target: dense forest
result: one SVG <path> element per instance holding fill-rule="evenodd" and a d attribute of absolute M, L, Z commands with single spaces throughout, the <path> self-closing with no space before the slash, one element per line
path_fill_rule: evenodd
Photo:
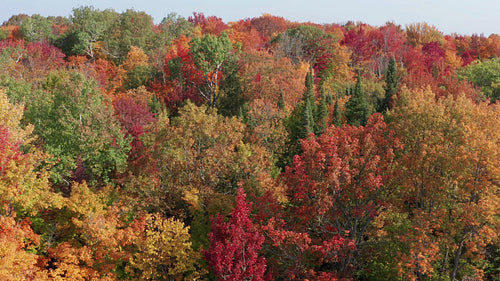
<path fill-rule="evenodd" d="M 14 15 L 0 27 L 0 280 L 420 280 L 500 280 L 500 52 L 500 36 L 444 34 L 436 27 L 422 22 L 403 26 L 390 22 L 378 27 L 362 23 L 328 24 L 299 23 L 268 14 L 225 24 L 219 17 L 195 13 L 186 19 L 172 12 L 157 24 L 146 12 L 78 7 L 67 17 Z"/>

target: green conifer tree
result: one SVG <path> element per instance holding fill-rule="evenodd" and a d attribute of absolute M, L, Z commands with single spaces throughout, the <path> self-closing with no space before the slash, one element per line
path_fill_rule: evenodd
<path fill-rule="evenodd" d="M 332 123 L 335 127 L 339 127 L 342 126 L 342 114 L 339 107 L 338 98 L 335 101 L 334 107 L 332 115 Z"/>
<path fill-rule="evenodd" d="M 315 117 L 315 133 L 318 134 L 322 134 L 326 128 L 326 122 L 328 115 L 327 99 L 323 89 L 322 88 L 319 104 L 316 108 Z"/>
<path fill-rule="evenodd" d="M 283 90 L 280 90 L 280 94 L 279 99 L 277 105 L 277 106 L 280 110 L 284 110 L 285 108 L 285 103 L 284 99 Z"/>
<path fill-rule="evenodd" d="M 351 96 L 346 106 L 345 115 L 349 124 L 356 126 L 365 125 L 367 121 L 370 114 L 370 111 L 368 103 L 366 99 L 366 95 L 362 87 L 361 82 L 361 76 L 359 72 L 358 74 L 357 81 L 355 87 L 351 92 Z"/>
<path fill-rule="evenodd" d="M 399 77 L 397 73 L 397 68 L 394 56 L 391 56 L 388 67 L 386 72 L 385 79 L 386 84 L 385 87 L 385 96 L 379 103 L 377 112 L 384 112 L 389 109 L 391 99 L 396 93 L 398 89 Z"/>

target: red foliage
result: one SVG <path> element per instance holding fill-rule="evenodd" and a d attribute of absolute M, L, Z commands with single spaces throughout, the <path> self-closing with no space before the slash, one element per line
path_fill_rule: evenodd
<path fill-rule="evenodd" d="M 368 225 L 378 214 L 380 209 L 387 204 L 385 196 L 385 184 L 391 175 L 390 166 L 394 157 L 394 150 L 399 147 L 399 142 L 388 129 L 380 114 L 373 114 L 365 127 L 345 126 L 339 128 L 332 126 L 327 129 L 324 134 L 317 138 L 312 135 L 302 141 L 303 154 L 294 156 L 294 161 L 291 167 L 287 167 L 282 177 L 288 187 L 291 206 L 289 210 L 293 219 L 292 223 L 297 231 L 308 231 L 315 244 L 319 245 L 320 251 L 324 257 L 324 264 L 336 260 L 339 264 L 339 273 L 349 275 L 353 265 L 353 247 L 361 244 Z M 341 241 L 342 237 L 347 237 L 346 241 Z"/>
<path fill-rule="evenodd" d="M 207 17 L 202 13 L 198 13 L 194 12 L 193 15 L 188 18 L 188 21 L 193 23 L 196 26 L 200 26 L 204 35 L 208 33 L 214 35 L 220 36 L 223 32 L 229 28 L 227 24 L 222 21 L 222 19 L 215 16 L 211 16 Z"/>
<path fill-rule="evenodd" d="M 262 17 L 256 18 L 251 19 L 250 24 L 251 28 L 254 28 L 263 35 L 266 41 L 269 41 L 273 37 L 283 32 L 292 25 L 290 22 L 282 17 L 274 16 L 265 13 Z"/>
<path fill-rule="evenodd" d="M 10 137 L 11 135 L 8 128 L 3 126 L 0 123 L 0 177 L 7 172 L 9 165 L 12 161 L 18 161 L 22 154 L 19 150 L 19 145 L 12 143 Z"/>
<path fill-rule="evenodd" d="M 399 26 L 392 24 L 388 24 L 379 28 L 374 28 L 365 24 L 361 24 L 355 28 L 345 31 L 344 38 L 341 43 L 348 46 L 352 51 L 351 59 L 355 65 L 364 65 L 370 69 L 371 71 L 381 75 L 388 64 L 391 55 L 394 55 L 396 60 L 400 59 L 404 50 L 405 37 L 404 34 Z"/>
<path fill-rule="evenodd" d="M 0 43 L 0 51 L 2 50 L 9 49 L 11 59 L 15 64 L 4 68 L 12 73 L 13 76 L 18 76 L 31 82 L 37 81 L 41 79 L 50 72 L 58 69 L 65 64 L 64 59 L 65 55 L 61 50 L 46 42 L 39 42 L 27 43 L 23 40 L 2 40 Z"/>
<path fill-rule="evenodd" d="M 135 168 L 145 164 L 143 159 L 146 152 L 142 142 L 141 142 L 139 138 L 144 132 L 144 128 L 156 121 L 154 114 L 150 112 L 146 102 L 140 102 L 130 97 L 122 97 L 112 102 L 118 120 L 127 136 L 132 136 L 131 146 L 131 150 L 129 154 L 129 161 Z"/>
<path fill-rule="evenodd" d="M 259 256 L 259 252 L 264 242 L 264 238 L 262 234 L 257 231 L 250 217 L 250 205 L 246 200 L 246 196 L 242 187 L 238 188 L 237 204 L 228 223 L 224 222 L 222 216 L 218 215 L 215 221 L 212 222 L 212 231 L 209 235 L 210 241 L 210 247 L 205 253 L 205 257 L 216 276 L 223 280 L 231 280 L 235 281 L 244 280 L 263 280 L 266 267 L 266 259 Z"/>
<path fill-rule="evenodd" d="M 422 48 L 422 52 L 424 55 L 424 60 L 427 71 L 436 75 L 438 72 L 443 74 L 447 73 L 443 70 L 444 66 L 445 52 L 437 41 L 425 43 Z"/>
<path fill-rule="evenodd" d="M 164 81 L 153 81 L 150 85 L 149 90 L 156 93 L 157 97 L 162 100 L 171 113 L 175 113 L 185 100 L 190 100 L 197 104 L 201 104 L 202 100 L 198 90 L 193 86 L 202 84 L 202 75 L 194 63 L 192 57 L 189 52 L 189 42 L 192 40 L 188 37 L 180 36 L 180 38 L 174 41 L 165 59 L 164 69 L 165 77 L 169 77 Z"/>

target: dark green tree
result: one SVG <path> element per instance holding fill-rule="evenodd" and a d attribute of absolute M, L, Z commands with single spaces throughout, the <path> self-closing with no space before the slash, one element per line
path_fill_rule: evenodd
<path fill-rule="evenodd" d="M 283 168 L 291 163 L 293 156 L 301 152 L 300 140 L 307 137 L 311 133 L 315 133 L 315 114 L 316 110 L 314 90 L 314 86 L 311 72 L 308 72 L 306 76 L 305 83 L 306 89 L 302 97 L 302 101 L 297 104 L 285 121 L 285 126 L 288 133 L 288 137 L 285 148 L 277 164 L 281 168 Z"/>
<path fill-rule="evenodd" d="M 316 107 L 315 118 L 315 134 L 319 135 L 323 133 L 326 128 L 327 124 L 328 113 L 327 98 L 324 92 L 324 91 L 323 87 L 322 89 L 318 106 Z"/>
<path fill-rule="evenodd" d="M 283 110 L 285 109 L 285 103 L 284 99 L 283 90 L 280 90 L 280 94 L 277 104 L 278 109 Z"/>
<path fill-rule="evenodd" d="M 384 88 L 385 90 L 385 95 L 383 99 L 379 101 L 378 109 L 377 111 L 382 113 L 389 109 L 392 98 L 397 92 L 398 88 L 399 80 L 399 75 L 398 77 L 396 62 L 394 56 L 391 56 L 387 70 L 386 69 L 385 80 L 386 84 Z"/>
<path fill-rule="evenodd" d="M 339 108 L 338 97 L 335 101 L 334 107 L 332 115 L 332 123 L 335 127 L 339 127 L 342 126 L 342 113 Z"/>
<path fill-rule="evenodd" d="M 349 92 L 351 96 L 349 100 L 346 105 L 345 114 L 348 124 L 356 126 L 365 125 L 367 121 L 370 114 L 370 110 L 369 105 L 367 101 L 366 96 L 361 84 L 361 75 L 359 72 L 357 79 L 354 89 Z"/>
<path fill-rule="evenodd" d="M 305 103 L 303 112 L 302 121 L 302 126 L 301 130 L 300 139 L 305 138 L 309 135 L 309 134 L 314 133 L 315 123 L 314 116 L 311 102 L 308 98 Z"/>
<path fill-rule="evenodd" d="M 243 96 L 243 92 L 240 79 L 238 73 L 240 68 L 239 59 L 237 55 L 232 55 L 228 60 L 224 68 L 224 72 L 225 76 L 222 80 L 219 87 L 220 95 L 219 101 L 217 105 L 218 112 L 224 116 L 230 117 L 233 116 L 237 116 L 239 113 L 241 108 L 246 101 L 246 100 Z"/>
<path fill-rule="evenodd" d="M 131 46 L 139 47 L 147 53 L 150 53 L 153 46 L 149 45 L 153 37 L 153 21 L 152 17 L 144 12 L 131 9 L 127 9 L 126 11 L 120 14 L 119 21 L 119 27 L 112 35 L 109 40 L 106 38 L 105 42 L 107 42 L 108 48 L 107 52 L 120 62 L 126 59 L 127 55 L 130 50 Z"/>

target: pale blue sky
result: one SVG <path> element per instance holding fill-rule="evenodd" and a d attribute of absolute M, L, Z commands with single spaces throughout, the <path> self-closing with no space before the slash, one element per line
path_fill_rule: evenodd
<path fill-rule="evenodd" d="M 60 16 L 70 16 L 72 8 L 81 6 L 90 5 L 100 9 L 112 8 L 118 12 L 131 8 L 140 11 L 144 11 L 152 16 L 157 23 L 170 12 L 175 12 L 182 16 L 187 17 L 194 12 L 202 12 L 207 16 L 214 15 L 220 17 L 226 22 L 248 18 L 257 17 L 265 13 L 282 16 L 289 20 L 302 22 L 309 21 L 319 23 L 343 23 L 349 20 L 360 21 L 373 25 L 379 26 L 388 21 L 392 21 L 403 26 L 410 23 L 425 22 L 437 26 L 439 30 L 446 34 L 455 33 L 470 35 L 474 33 L 481 34 L 488 36 L 492 33 L 500 34 L 500 1 L 496 0 L 360 0 L 345 0 L 339 1 L 329 0 L 248 0 L 244 1 L 232 0 L 166 0 L 162 1 L 146 0 L 137 1 L 125 0 L 104 0 L 98 1 L 78 0 L 41 0 L 37 1 L 19 0 L 2 0 L 3 6 L 0 10 L 0 23 L 5 21 L 11 16 L 19 13 Z"/>

